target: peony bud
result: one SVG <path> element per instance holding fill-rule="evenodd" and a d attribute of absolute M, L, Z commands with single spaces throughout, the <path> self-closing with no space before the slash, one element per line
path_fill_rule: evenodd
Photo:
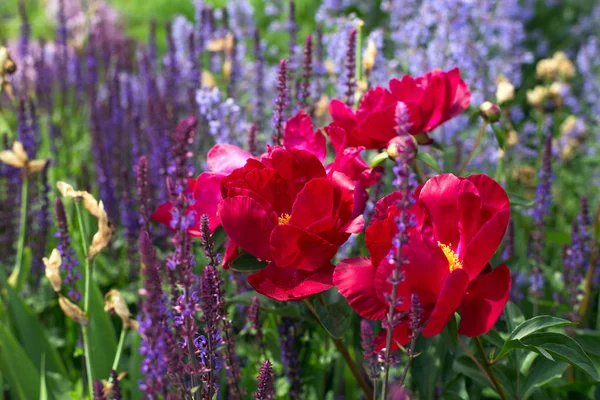
<path fill-rule="evenodd" d="M 62 261 L 59 250 L 55 248 L 53 249 L 49 258 L 44 257 L 42 260 L 45 266 L 45 273 L 50 282 L 55 292 L 60 292 L 62 285 L 62 279 L 60 275 L 60 268 Z"/>
<path fill-rule="evenodd" d="M 501 110 L 497 105 L 487 101 L 480 105 L 480 115 L 488 122 L 493 123 L 499 121 L 501 114 Z"/>
<path fill-rule="evenodd" d="M 553 55 L 553 59 L 555 63 L 556 70 L 561 77 L 565 79 L 570 79 L 574 77 L 576 73 L 575 67 L 574 65 L 564 52 L 560 51 Z"/>
<path fill-rule="evenodd" d="M 388 144 L 386 150 L 390 158 L 397 160 L 400 158 L 404 158 L 407 163 L 411 163 L 414 159 L 417 152 L 417 143 L 412 135 L 401 135 L 393 138 Z"/>

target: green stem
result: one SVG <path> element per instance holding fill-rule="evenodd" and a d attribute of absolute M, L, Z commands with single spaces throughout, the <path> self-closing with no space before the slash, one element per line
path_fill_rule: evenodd
<path fill-rule="evenodd" d="M 82 211 L 80 202 L 76 198 L 75 205 L 81 239 L 82 250 L 85 258 L 85 279 L 84 283 L 85 287 L 84 298 L 84 306 L 83 311 L 89 319 L 91 290 L 91 286 L 93 269 L 93 261 L 89 259 L 88 254 L 89 245 Z M 89 326 L 82 325 L 84 352 L 88 382 L 88 388 L 91 398 L 93 395 L 93 388 L 94 376 L 91 359 L 91 331 Z"/>
<path fill-rule="evenodd" d="M 484 366 L 487 372 L 489 377 L 491 380 L 496 391 L 502 400 L 507 400 L 506 394 L 504 392 L 495 375 L 487 357 L 484 350 L 479 337 L 475 337 L 474 340 L 479 353 L 484 363 Z"/>
<path fill-rule="evenodd" d="M 477 136 L 476 141 L 473 147 L 466 158 L 457 174 L 459 176 L 461 176 L 464 171 L 474 155 L 480 143 L 488 123 L 484 118 L 482 122 L 480 129 Z"/>
<path fill-rule="evenodd" d="M 356 53 L 355 74 L 357 84 L 362 78 L 362 53 L 363 33 L 363 29 L 364 22 L 361 20 L 359 20 L 356 27 L 357 31 Z"/>
<path fill-rule="evenodd" d="M 119 364 L 122 351 L 127 331 L 127 329 L 124 325 L 121 331 L 121 332 L 114 360 L 112 366 L 112 370 L 118 371 L 117 370 Z"/>
<path fill-rule="evenodd" d="M 328 333 L 334 344 L 339 353 L 343 356 L 354 377 L 360 386 L 366 399 L 373 398 L 372 390 L 369 385 L 362 372 L 358 366 L 354 361 L 347 348 L 343 342 L 339 339 L 333 337 Z M 320 324 L 320 319 L 316 310 L 313 306 L 308 299 L 304 299 L 304 303 L 316 319 Z"/>
<path fill-rule="evenodd" d="M 14 269 L 9 280 L 11 284 L 15 287 L 17 291 L 21 290 L 25 282 L 26 276 L 23 265 L 24 252 L 26 239 L 27 223 L 28 200 L 29 194 L 29 184 L 28 173 L 26 169 L 22 170 L 23 177 L 22 182 L 20 216 L 20 223 L 16 257 Z"/>

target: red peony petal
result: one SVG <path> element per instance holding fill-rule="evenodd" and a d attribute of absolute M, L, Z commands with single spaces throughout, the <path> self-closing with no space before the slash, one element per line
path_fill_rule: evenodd
<path fill-rule="evenodd" d="M 292 207 L 292 211 L 289 223 L 294 226 L 299 228 L 306 229 L 310 232 L 314 233 L 318 233 L 323 230 L 330 230 L 334 229 L 334 221 L 332 217 L 334 214 L 334 208 L 339 205 L 335 204 L 334 187 L 331 181 L 325 178 L 317 178 L 308 182 L 298 194 Z M 310 229 L 315 223 L 322 228 L 320 230 Z M 326 226 L 318 223 L 324 220 L 328 222 Z"/>
<path fill-rule="evenodd" d="M 434 235 L 437 240 L 447 245 L 451 244 L 453 249 L 457 247 L 460 239 L 458 227 L 458 195 L 461 190 L 460 183 L 461 179 L 451 174 L 444 174 L 433 177 L 424 184 L 418 199 L 419 206 L 426 211 L 428 217 L 427 219 L 432 225 Z"/>
<path fill-rule="evenodd" d="M 279 266 L 285 268 L 291 268 L 309 271 L 314 271 L 320 269 L 329 264 L 331 260 L 336 254 L 338 247 L 332 244 L 318 236 L 291 225 L 278 225 L 273 231 L 270 238 L 270 251 L 273 261 Z"/>
<path fill-rule="evenodd" d="M 338 292 L 344 296 L 352 307 L 361 317 L 374 320 L 384 320 L 389 307 L 386 303 L 379 301 L 376 291 L 374 282 L 376 269 L 366 257 L 348 259 L 341 261 L 336 267 L 333 276 L 333 284 L 338 287 Z"/>
<path fill-rule="evenodd" d="M 324 291 L 333 288 L 332 277 L 334 266 L 330 264 L 320 270 L 312 272 L 283 268 L 276 266 L 271 262 L 267 266 L 258 272 L 248 276 L 248 281 L 253 288 L 259 293 L 279 301 L 300 300 L 310 296 Z"/>
<path fill-rule="evenodd" d="M 471 93 L 468 85 L 460 78 L 460 69 L 456 68 L 446 72 L 446 78 L 448 81 L 451 88 L 451 95 L 452 101 L 450 106 L 446 113 L 446 119 L 450 119 L 462 113 L 469 107 L 471 100 Z"/>
<path fill-rule="evenodd" d="M 210 172 L 204 172 L 198 176 L 194 189 L 194 195 L 195 203 L 193 206 L 197 213 L 197 218 L 201 218 L 204 213 L 209 217 L 209 223 L 210 231 L 213 232 L 220 224 L 219 218 L 217 215 L 217 208 L 219 203 L 222 199 L 220 188 L 220 183 L 224 175 Z"/>
<path fill-rule="evenodd" d="M 231 173 L 232 171 L 245 165 L 247 159 L 252 158 L 252 154 L 236 146 L 229 144 L 217 144 L 211 148 L 207 154 L 207 164 L 210 171 L 225 174 Z"/>
<path fill-rule="evenodd" d="M 284 147 L 288 149 L 292 148 L 305 150 L 310 152 L 313 154 L 322 162 L 324 161 L 326 153 L 326 142 L 324 137 L 320 131 L 313 132 L 313 127 L 311 119 L 309 115 L 303 111 L 301 111 L 286 122 L 284 129 Z"/>
<path fill-rule="evenodd" d="M 228 239 L 222 263 L 223 269 L 228 269 L 231 267 L 231 263 L 237 259 L 242 253 L 241 249 L 232 240 Z"/>
<path fill-rule="evenodd" d="M 491 272 L 480 276 L 473 280 L 470 284 L 460 306 L 461 312 L 461 320 L 458 332 L 459 334 L 471 337 L 479 336 L 485 334 L 492 328 L 499 317 L 501 315 L 509 297 L 511 284 L 511 277 L 509 269 L 504 265 L 500 265 Z"/>
<path fill-rule="evenodd" d="M 260 259 L 267 260 L 271 260 L 269 241 L 271 234 L 274 227 L 267 213 L 262 205 L 255 200 L 249 197 L 239 196 L 225 199 L 218 205 L 218 214 L 222 227 L 233 242 L 234 242 L 245 251 Z"/>
<path fill-rule="evenodd" d="M 483 221 L 487 221 L 497 210 L 510 207 L 510 202 L 507 194 L 503 188 L 493 179 L 483 174 L 473 175 L 465 178 L 476 187 L 484 207 L 484 215 L 482 215 Z"/>
<path fill-rule="evenodd" d="M 472 280 L 476 277 L 491 259 L 498 248 L 503 238 L 509 222 L 510 214 L 510 209 L 506 208 L 499 211 L 481 227 L 474 237 L 469 242 L 466 249 L 462 255 L 464 268 Z"/>
<path fill-rule="evenodd" d="M 461 303 L 469 284 L 469 277 L 467 273 L 461 269 L 456 269 L 447 276 L 433 310 L 423 330 L 423 336 L 428 337 L 434 336 L 440 333 L 457 310 Z"/>

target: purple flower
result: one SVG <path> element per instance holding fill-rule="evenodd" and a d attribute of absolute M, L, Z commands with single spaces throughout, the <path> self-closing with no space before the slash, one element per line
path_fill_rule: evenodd
<path fill-rule="evenodd" d="M 285 111 L 289 103 L 289 94 L 287 86 L 287 62 L 284 58 L 279 65 L 279 69 L 277 90 L 277 94 L 273 104 L 275 105 L 272 120 L 272 140 L 275 145 L 281 145 L 283 137 L 283 128 L 286 121 Z"/>
<path fill-rule="evenodd" d="M 81 279 L 82 275 L 78 269 L 79 265 L 79 261 L 75 257 L 75 253 L 71 245 L 71 241 L 66 213 L 62 202 L 59 197 L 55 199 L 55 211 L 58 228 L 56 235 L 58 241 L 57 248 L 60 253 L 62 261 L 60 268 L 61 271 L 65 273 L 64 280 L 63 279 L 64 285 L 69 287 L 68 295 L 71 300 L 78 303 L 81 299 L 81 294 L 76 288 L 77 281 Z"/>
<path fill-rule="evenodd" d="M 275 398 L 274 383 L 274 375 L 271 362 L 269 360 L 265 360 L 261 366 L 259 372 L 258 380 L 257 385 L 257 390 L 254 395 L 255 400 L 271 400 Z"/>
<path fill-rule="evenodd" d="M 363 355 L 365 363 L 365 367 L 368 375 L 371 380 L 376 381 L 379 379 L 381 370 L 378 353 L 375 349 L 373 331 L 369 321 L 363 319 L 360 324 L 361 344 L 363 351 Z"/>
<path fill-rule="evenodd" d="M 299 400 L 303 398 L 302 382 L 301 377 L 301 367 L 300 362 L 295 344 L 298 331 L 298 325 L 293 319 L 286 317 L 282 317 L 278 328 L 281 350 L 281 361 L 283 365 L 285 375 L 290 385 L 288 395 L 291 400 Z"/>

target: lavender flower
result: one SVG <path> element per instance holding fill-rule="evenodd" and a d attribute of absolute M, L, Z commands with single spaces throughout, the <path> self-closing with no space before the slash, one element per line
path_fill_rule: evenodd
<path fill-rule="evenodd" d="M 274 375 L 271 362 L 269 360 L 265 360 L 260 368 L 257 385 L 257 390 L 253 397 L 257 400 L 271 400 L 275 398 L 274 383 Z"/>
<path fill-rule="evenodd" d="M 543 253 L 544 247 L 543 243 L 544 239 L 544 225 L 545 219 L 549 211 L 551 203 L 551 193 L 553 176 L 552 173 L 552 136 L 549 132 L 545 139 L 542 160 L 542 167 L 539 174 L 539 182 L 536 191 L 533 213 L 533 217 L 535 229 L 532 235 L 532 246 L 534 265 L 531 275 L 529 292 L 535 299 L 539 298 L 542 294 L 544 283 L 542 272 L 542 268 L 544 261 L 544 257 Z M 536 306 L 534 311 L 538 312 Z"/>
<path fill-rule="evenodd" d="M 581 235 L 581 228 L 577 220 L 572 223 L 571 245 L 565 248 L 563 259 L 564 274 L 563 273 L 567 296 L 567 303 L 569 306 L 569 310 L 564 317 L 578 323 L 580 317 L 576 309 L 579 303 L 579 298 L 582 293 L 580 286 L 583 279 L 585 268 L 586 258 L 583 241 Z"/>
<path fill-rule="evenodd" d="M 46 246 L 49 228 L 51 223 L 49 193 L 51 189 L 48 183 L 48 170 L 50 165 L 50 161 L 47 161 L 41 173 L 41 186 L 42 190 L 39 194 L 40 207 L 37 216 L 37 224 L 34 243 L 32 250 L 33 255 L 32 260 L 32 274 L 37 278 L 41 276 L 44 268 L 41 260 L 45 253 Z"/>
<path fill-rule="evenodd" d="M 303 396 L 302 383 L 300 373 L 300 362 L 298 358 L 298 353 L 295 347 L 298 326 L 293 319 L 286 317 L 282 317 L 278 327 L 281 349 L 281 361 L 283 365 L 285 375 L 290 385 L 290 388 L 288 393 L 290 400 L 300 400 Z"/>
<path fill-rule="evenodd" d="M 57 248 L 61 254 L 62 263 L 60 267 L 61 271 L 65 273 L 64 281 L 64 285 L 69 287 L 68 295 L 71 300 L 78 303 L 81 299 L 81 294 L 76 288 L 76 282 L 83 277 L 78 269 L 79 265 L 79 261 L 75 258 L 75 253 L 71 245 L 71 241 L 66 213 L 62 202 L 60 198 L 56 198 L 55 203 L 55 211 L 58 228 L 56 235 L 58 241 Z"/>
<path fill-rule="evenodd" d="M 93 400 L 108 400 L 104 390 L 104 386 L 100 380 L 96 379 L 94 382 L 93 387 L 93 392 L 94 390 L 93 396 Z"/>
<path fill-rule="evenodd" d="M 378 352 L 375 349 L 373 331 L 369 322 L 363 319 L 360 324 L 361 344 L 363 351 L 363 355 L 368 376 L 374 383 L 374 385 L 377 385 L 377 381 L 380 377 L 381 371 Z"/>
<path fill-rule="evenodd" d="M 143 358 L 141 368 L 144 378 L 139 384 L 140 390 L 151 396 L 157 396 L 167 392 L 169 383 L 167 377 L 169 354 L 169 348 L 168 341 L 171 335 L 167 322 L 166 296 L 162 288 L 162 281 L 159 269 L 159 265 L 147 231 L 143 230 L 140 234 L 139 244 L 144 277 L 144 289 L 140 292 L 143 296 L 142 305 L 142 318 L 139 328 L 139 332 L 142 338 L 139 351 Z"/>
<path fill-rule="evenodd" d="M 111 382 L 112 383 L 111 394 L 112 400 L 122 400 L 122 395 L 120 385 L 120 383 L 117 371 L 113 369 L 110 374 Z"/>
<path fill-rule="evenodd" d="M 515 255 L 515 233 L 514 222 L 512 218 L 509 221 L 508 227 L 504 239 L 504 244 L 503 248 L 502 255 L 503 260 L 507 260 L 513 258 Z"/>
<path fill-rule="evenodd" d="M 346 99 L 346 104 L 351 107 L 353 106 L 354 102 L 354 96 L 356 88 L 356 79 L 355 75 L 356 63 L 356 52 L 357 30 L 358 29 L 354 28 L 350 31 L 348 38 L 347 52 L 346 57 L 345 66 L 346 72 L 345 79 L 346 93 L 345 91 Z"/>
<path fill-rule="evenodd" d="M 277 95 L 274 101 L 275 107 L 272 120 L 272 131 L 273 129 L 272 140 L 275 145 L 281 145 L 283 137 L 283 127 L 286 120 L 285 114 L 284 114 L 288 104 L 289 96 L 287 86 L 287 62 L 284 58 L 280 63 L 279 68 Z"/>
<path fill-rule="evenodd" d="M 149 202 L 148 172 L 148 166 L 146 156 L 141 156 L 138 162 L 136 186 L 139 205 L 139 223 L 142 230 L 148 230 L 148 225 L 150 213 Z"/>
<path fill-rule="evenodd" d="M 311 98 L 311 92 L 310 88 L 311 80 L 313 72 L 312 57 L 312 35 L 307 35 L 305 42 L 303 64 L 303 74 L 302 78 L 301 91 L 298 95 L 300 101 L 299 105 L 301 109 L 308 109 Z"/>

